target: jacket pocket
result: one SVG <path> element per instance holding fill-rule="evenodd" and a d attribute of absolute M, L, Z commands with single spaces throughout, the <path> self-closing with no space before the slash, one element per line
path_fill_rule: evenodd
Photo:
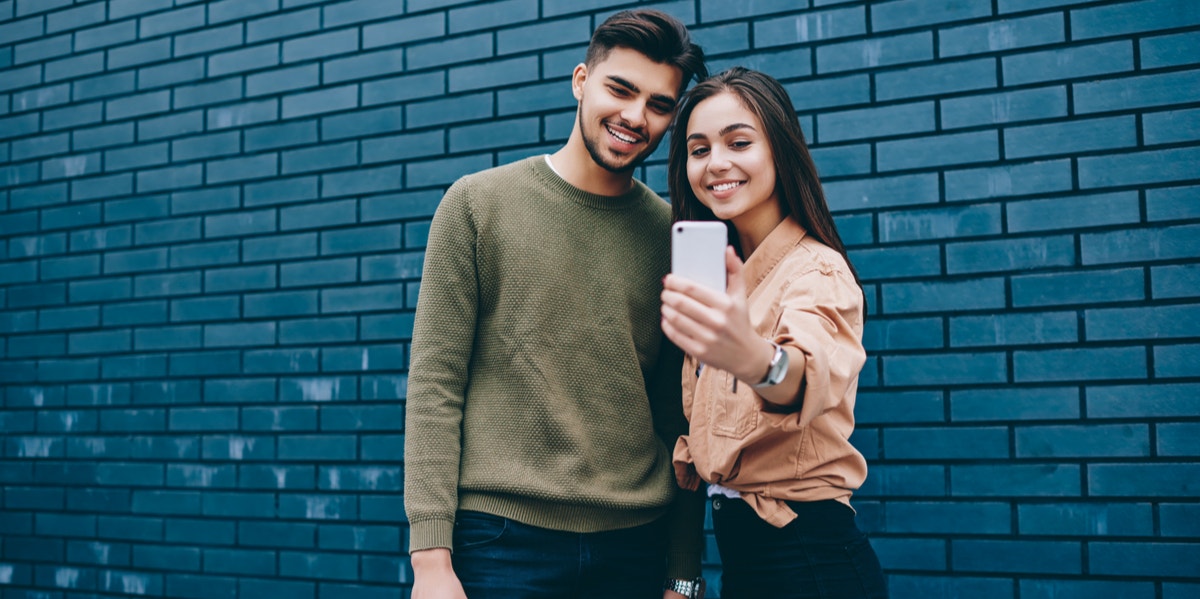
<path fill-rule="evenodd" d="M 711 378 L 707 387 L 710 394 L 709 409 L 709 419 L 713 435 L 736 439 L 743 439 L 757 426 L 759 415 L 759 401 L 749 387 L 739 382 L 739 393 L 733 390 L 734 377 L 725 371 L 714 371 L 708 374 Z"/>

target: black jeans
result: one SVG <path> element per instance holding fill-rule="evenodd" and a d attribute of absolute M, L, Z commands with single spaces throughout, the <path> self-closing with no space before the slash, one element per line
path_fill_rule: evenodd
<path fill-rule="evenodd" d="M 666 566 L 666 530 L 661 521 L 627 529 L 583 534 L 550 530 L 483 513 L 464 511 L 458 513 L 454 529 L 453 566 L 469 599 L 661 599 Z"/>
<path fill-rule="evenodd" d="M 883 599 L 887 597 L 886 583 L 878 560 L 865 534 L 856 527 L 853 509 L 834 500 L 814 502 L 788 502 L 798 517 L 781 530 L 762 520 L 745 501 L 726 497 L 714 497 L 712 501 L 714 529 L 723 567 L 721 599 L 741 599 L 767 597 L 774 599 Z"/>

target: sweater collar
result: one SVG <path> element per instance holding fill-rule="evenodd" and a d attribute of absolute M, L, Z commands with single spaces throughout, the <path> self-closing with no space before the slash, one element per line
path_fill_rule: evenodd
<path fill-rule="evenodd" d="M 545 155 L 539 155 L 526 159 L 526 163 L 531 167 L 535 175 L 545 183 L 553 192 L 570 201 L 591 208 L 605 210 L 618 210 L 630 207 L 638 203 L 652 192 L 638 180 L 634 179 L 630 191 L 617 196 L 607 196 L 591 193 L 580 189 L 572 185 L 560 176 L 550 167 Z"/>
<path fill-rule="evenodd" d="M 784 257 L 803 240 L 807 232 L 790 216 L 784 218 L 768 235 L 745 263 L 743 270 L 743 276 L 746 286 L 747 295 L 752 294 L 759 284 Z"/>

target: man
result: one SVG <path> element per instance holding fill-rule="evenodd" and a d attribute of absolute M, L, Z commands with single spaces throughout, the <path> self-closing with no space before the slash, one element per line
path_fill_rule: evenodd
<path fill-rule="evenodd" d="M 694 519 L 703 509 L 702 497 L 675 490 L 669 449 L 686 427 L 681 408 L 680 353 L 661 336 L 658 293 L 669 266 L 669 207 L 631 173 L 660 143 L 687 82 L 707 75 L 702 52 L 679 21 L 657 10 L 634 10 L 615 14 L 595 30 L 584 63 L 573 69 L 572 90 L 579 103 L 576 122 L 566 145 L 554 154 L 533 157 L 462 178 L 447 191 L 431 225 L 413 340 L 406 421 L 405 486 L 415 598 L 661 597 L 667 574 L 685 583 L 699 575 L 700 536 Z"/>

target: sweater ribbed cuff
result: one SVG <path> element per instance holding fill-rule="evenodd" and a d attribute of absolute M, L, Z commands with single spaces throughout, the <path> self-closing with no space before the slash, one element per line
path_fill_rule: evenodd
<path fill-rule="evenodd" d="M 673 551 L 668 553 L 667 578 L 689 579 L 693 579 L 701 576 L 702 571 L 701 566 L 701 557 L 698 551 L 694 552 L 690 551 L 680 552 Z"/>
<path fill-rule="evenodd" d="M 452 550 L 453 544 L 453 534 L 454 520 L 447 520 L 436 519 L 410 523 L 410 530 L 409 553 L 432 548 L 447 548 Z"/>

